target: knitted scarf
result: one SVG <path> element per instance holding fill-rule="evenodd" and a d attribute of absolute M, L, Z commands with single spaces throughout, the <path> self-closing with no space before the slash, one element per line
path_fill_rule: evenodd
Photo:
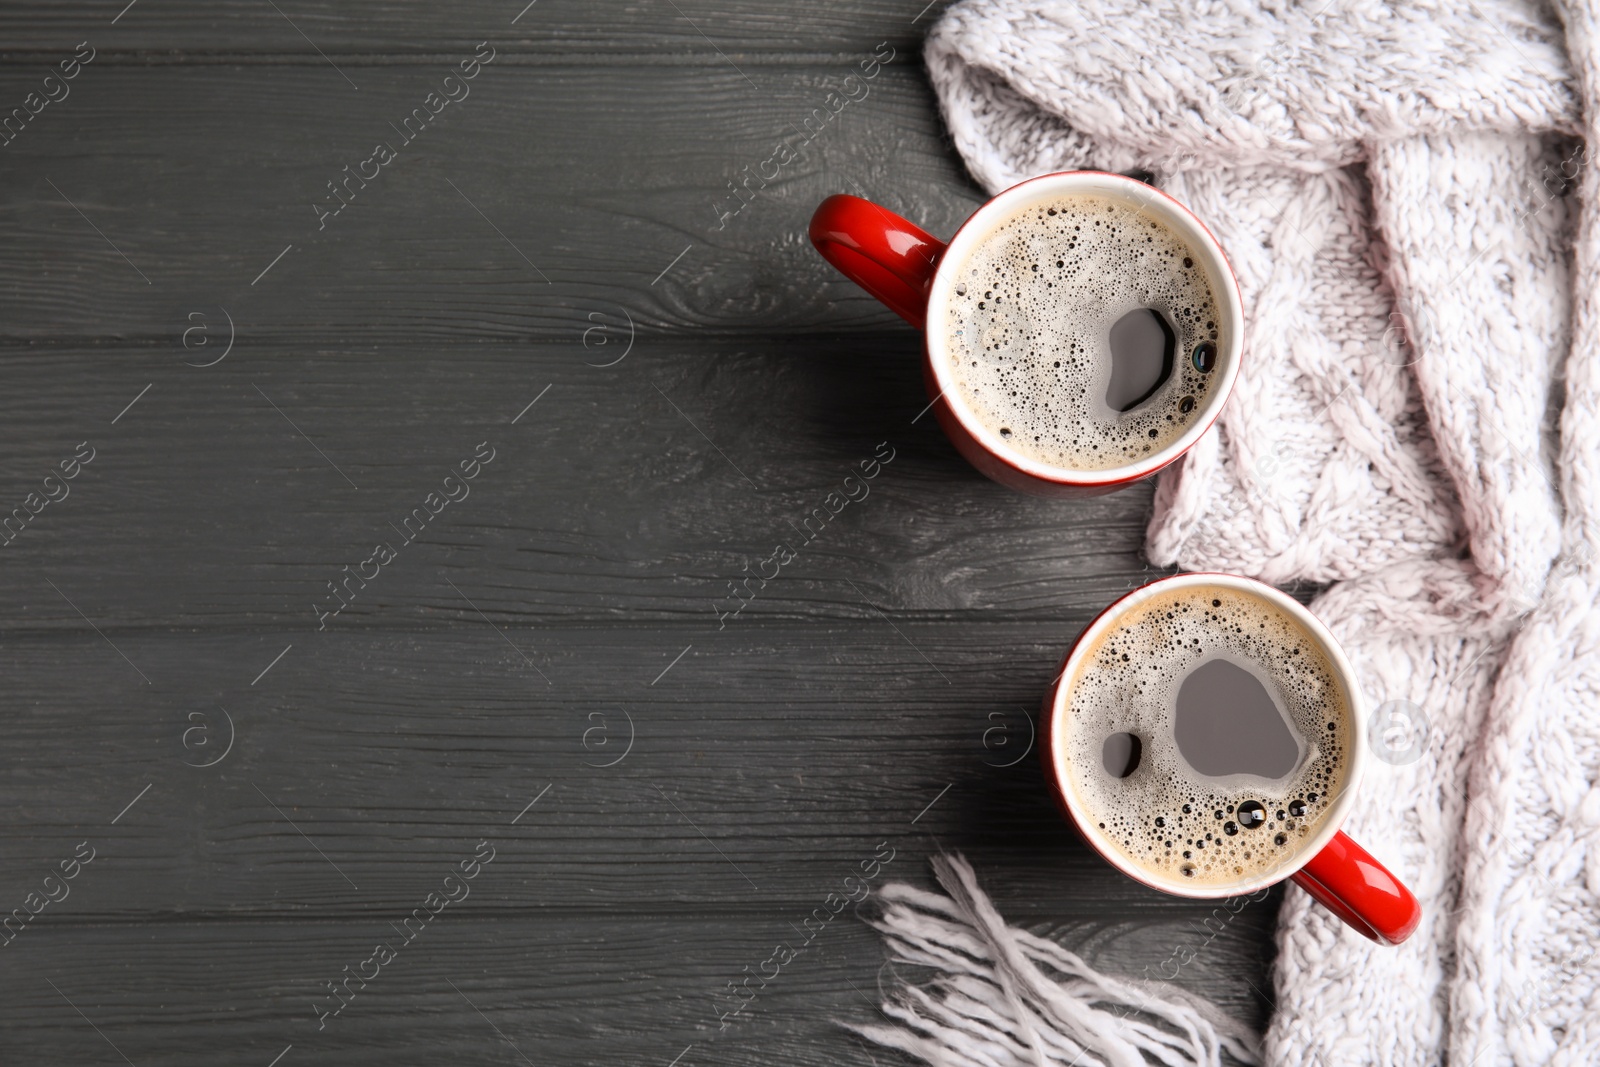
<path fill-rule="evenodd" d="M 1291 886 L 1279 919 L 1274 1011 L 1262 1055 L 1272 1065 L 1593 1064 L 1600 1050 L 1600 725 L 1600 287 L 1600 193 L 1587 147 L 1600 144 L 1600 18 L 1596 0 L 1566 0 L 1555 10 L 1517 0 L 1397 3 L 1352 0 L 966 0 L 948 11 L 927 41 L 926 64 L 956 146 L 976 179 L 993 193 L 1038 173 L 1083 168 L 1146 173 L 1203 219 L 1225 247 L 1239 279 L 1247 318 L 1243 374 L 1215 430 L 1159 479 L 1146 547 L 1152 563 L 1328 586 L 1312 607 L 1343 643 L 1362 680 L 1375 756 L 1346 827 L 1411 887 L 1424 907 L 1422 927 L 1398 949 L 1368 943 Z M 1216 1040 L 1192 1053 L 1155 1051 L 1123 1035 L 990 1046 L 967 1057 L 940 1041 L 918 1053 L 936 1063 L 1072 1063 L 1127 1061 L 1130 1048 L 1169 1063 L 1217 1062 Z M 949 974 L 898 1027 L 875 1027 L 879 1040 L 908 1034 L 955 994 Z M 1000 999 L 1001 1030 L 1041 1024 L 1023 1001 Z"/>

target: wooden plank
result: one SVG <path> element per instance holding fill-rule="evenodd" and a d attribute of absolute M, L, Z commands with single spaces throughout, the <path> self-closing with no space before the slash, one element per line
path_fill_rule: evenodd
<path fill-rule="evenodd" d="M 980 477 L 952 449 L 926 409 L 914 335 L 756 341 L 640 338 L 625 360 L 605 368 L 628 343 L 621 322 L 609 318 L 610 343 L 453 345 L 425 351 L 366 346 L 300 350 L 241 341 L 227 359 L 208 369 L 183 365 L 184 352 L 114 347 L 12 351 L 0 406 L 12 444 L 0 485 L 0 515 L 10 517 L 85 440 L 95 452 L 59 502 L 49 503 L 1 548 L 0 625 L 15 631 L 160 628 L 280 626 L 315 634 L 323 611 L 354 599 L 328 626 L 425 626 L 456 615 L 464 592 L 495 623 L 619 618 L 687 620 L 692 633 L 716 634 L 729 611 L 751 618 L 875 619 L 877 609 L 921 617 L 1001 611 L 1038 619 L 1079 619 L 1151 575 L 1137 554 L 1151 492 L 1146 486 L 1091 500 L 1063 502 L 1024 497 Z M 496 456 L 463 490 L 470 495 L 432 515 L 426 499 L 485 441 Z M 398 554 L 388 566 L 366 563 L 380 541 Z M 781 542 L 798 554 L 774 575 L 773 551 Z"/>
<path fill-rule="evenodd" d="M 6 943 L 0 1062 L 271 1063 L 884 1063 L 836 1023 L 870 1018 L 882 947 L 854 918 L 833 925 L 731 1029 L 718 1032 L 714 994 L 767 956 L 881 844 L 895 851 L 886 875 L 928 884 L 925 859 L 939 848 L 964 851 L 1008 918 L 1051 934 L 1111 972 L 1157 976 L 1190 952 L 1176 980 L 1261 1026 L 1276 895 L 1233 916 L 1135 887 L 1076 843 L 1046 799 L 1029 717 L 1063 650 L 1092 612 L 1150 573 L 1137 558 L 1149 489 L 1070 505 L 1019 498 L 967 469 L 924 413 L 915 335 L 825 267 L 803 237 L 811 209 L 828 192 L 858 191 L 948 235 L 981 199 L 946 143 L 916 53 L 943 0 L 830 0 L 798 9 L 761 3 L 417 3 L 72 3 L 0 11 L 0 107 L 18 107 L 77 41 L 92 40 L 96 58 L 0 151 L 0 410 L 7 422 L 0 518 L 24 508 L 0 581 L 5 907 L 30 907 L 81 843 L 96 850 L 61 898 Z M 311 1003 L 487 839 L 496 853 L 471 891 L 353 1007 L 319 1031 Z M 414 141 L 394 128 L 484 39 L 496 58 Z M 319 227 L 316 202 L 382 139 L 397 155 Z M 799 551 L 736 617 L 730 587 L 792 534 Z M 327 587 L 383 540 L 395 553 L 335 616 Z M 462 501 L 426 508 L 480 441 L 495 451 Z M 895 456 L 834 519 L 826 503 L 883 443 Z M 60 501 L 26 503 L 86 440 L 95 451 Z M 729 187 L 777 158 L 780 142 L 796 153 L 743 202 Z M 881 41 L 896 54 L 872 79 L 844 82 Z M 396 528 L 421 506 L 428 525 L 414 538 Z"/>
<path fill-rule="evenodd" d="M 10 948 L 0 987 L 0 1052 L 12 1063 L 113 1063 L 203 1065 L 227 1062 L 266 1066 L 289 1049 L 277 1066 L 396 1063 L 741 1065 L 772 1060 L 802 1065 L 895 1063 L 895 1055 L 864 1044 L 840 1025 L 875 1021 L 878 981 L 891 981 L 878 938 L 846 912 L 811 941 L 725 1029 L 719 1029 L 720 992 L 760 966 L 808 914 L 791 908 L 722 916 L 570 915 L 559 920 L 495 914 L 473 894 L 440 914 L 361 989 L 339 1015 L 320 1020 L 315 1010 L 331 1001 L 325 984 L 368 960 L 379 940 L 401 941 L 381 915 L 358 922 L 161 922 L 55 929 Z M 1100 968 L 1134 974 L 1184 945 L 1196 958 L 1175 981 L 1259 1026 L 1264 1020 L 1259 988 L 1262 939 L 1274 908 L 1252 904 L 1208 943 L 1192 923 L 1176 918 L 1141 926 L 1099 923 L 1053 932 Z M 835 879 L 824 865 L 815 872 L 819 900 Z M 497 873 L 490 867 L 476 881 L 488 885 Z M 1004 909 L 1004 880 L 992 879 Z M 432 880 L 418 871 L 418 895 Z"/>
<path fill-rule="evenodd" d="M 444 631 L 402 634 L 277 632 L 10 637 L 5 645 L 7 743 L 0 758 L 0 802 L 10 814 L 3 838 L 12 906 L 85 840 L 98 854 L 65 900 L 41 921 L 95 921 L 155 913 L 353 917 L 410 906 L 420 870 L 446 869 L 480 837 L 504 844 L 496 875 L 474 898 L 499 908 L 696 906 L 733 909 L 807 902 L 816 894 L 817 871 L 851 868 L 880 841 L 917 857 L 936 847 L 965 851 L 979 868 L 1008 872 L 1018 921 L 1170 914 L 1189 905 L 1134 885 L 1079 845 L 1048 800 L 1033 744 L 1033 711 L 1078 626 L 1053 623 L 924 623 L 879 618 L 829 626 L 747 621 L 719 633 L 684 627 L 491 628 L 459 598 L 441 609 Z"/>
<path fill-rule="evenodd" d="M 191 61 L 219 52 L 232 56 L 283 55 L 322 61 L 317 50 L 339 59 L 377 54 L 429 56 L 473 47 L 486 38 L 510 53 L 604 55 L 629 52 L 670 56 L 687 54 L 720 58 L 718 50 L 740 59 L 799 53 L 868 51 L 885 39 L 902 48 L 915 47 L 949 0 L 829 0 L 779 6 L 757 0 L 680 0 L 674 3 L 642 3 L 635 0 L 460 0 L 445 7 L 419 2 L 296 0 L 274 6 L 235 0 L 163 2 L 112 0 L 68 0 L 62 3 L 8 6 L 0 14 L 0 38 L 7 52 L 51 52 L 89 37 L 101 51 L 134 53 L 156 63 L 177 55 Z"/>
<path fill-rule="evenodd" d="M 57 344 L 65 337 L 130 339 L 176 355 L 196 313 L 219 325 L 229 315 L 247 346 L 270 340 L 317 346 L 334 337 L 386 344 L 577 338 L 600 321 L 632 321 L 645 336 L 659 331 L 802 333 L 905 327 L 821 261 L 804 236 L 811 211 L 831 192 L 860 191 L 948 235 L 981 200 L 943 140 L 930 90 L 906 57 L 847 87 L 851 64 L 769 68 L 755 87 L 727 64 L 651 67 L 489 65 L 427 124 L 402 125 L 444 83 L 434 66 L 388 65 L 364 69 L 362 92 L 352 93 L 327 66 L 85 67 L 68 98 L 43 110 L 3 149 L 7 178 L 0 216 L 0 337 Z M 0 100 L 23 101 L 40 77 L 26 66 L 0 73 Z M 384 167 L 374 149 L 380 141 L 396 153 Z"/>

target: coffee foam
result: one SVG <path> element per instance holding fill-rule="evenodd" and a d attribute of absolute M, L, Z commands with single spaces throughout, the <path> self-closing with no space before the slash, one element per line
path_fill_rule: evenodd
<path fill-rule="evenodd" d="M 1203 341 L 1219 344 L 1219 306 L 1199 257 L 1175 232 L 1135 207 L 1100 195 L 1073 195 L 1034 204 L 1003 221 L 979 242 L 954 274 L 947 319 L 949 367 L 967 405 L 989 430 L 1024 456 L 1047 465 L 1080 470 L 1105 470 L 1143 459 L 1174 442 L 1206 407 L 1206 397 L 1219 370 L 1197 370 L 1193 353 Z M 1111 370 L 1110 327 L 1123 315 L 1140 307 L 1158 310 L 1177 334 L 1173 373 L 1154 395 L 1129 412 L 1117 412 L 1104 402 Z"/>
<path fill-rule="evenodd" d="M 1201 585 L 1159 593 L 1134 608 L 1097 639 L 1068 681 L 1068 700 L 1059 738 L 1069 788 L 1088 822 L 1135 867 L 1149 871 L 1156 881 L 1211 887 L 1245 884 L 1293 862 L 1301 846 L 1315 836 L 1343 789 L 1354 738 L 1348 698 L 1323 648 L 1292 616 L 1271 601 L 1222 586 Z M 1222 656 L 1254 673 L 1282 712 L 1301 750 L 1297 764 L 1276 781 L 1245 774 L 1209 778 L 1194 770 L 1179 751 L 1174 733 L 1177 687 L 1196 666 Z M 1134 733 L 1143 745 L 1138 766 L 1125 778 L 1115 778 L 1102 763 L 1105 738 L 1120 732 Z M 1242 826 L 1237 807 L 1251 800 L 1266 806 L 1265 822 L 1254 827 Z"/>

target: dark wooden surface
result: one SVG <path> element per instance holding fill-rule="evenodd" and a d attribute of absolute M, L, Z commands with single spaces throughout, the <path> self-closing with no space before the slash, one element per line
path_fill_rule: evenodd
<path fill-rule="evenodd" d="M 927 855 L 963 850 L 1006 914 L 1125 974 L 1171 972 L 1256 1024 L 1264 1020 L 1274 898 L 1209 931 L 1210 909 L 1141 890 L 1086 855 L 1049 808 L 1031 745 L 1033 708 L 1059 654 L 1097 608 L 1150 573 L 1139 553 L 1148 489 L 1071 505 L 1020 498 L 972 473 L 924 417 L 913 334 L 824 266 L 803 237 L 811 207 L 834 190 L 866 193 L 947 235 L 980 199 L 944 139 L 916 50 L 939 7 L 911 0 L 403 4 L 145 1 L 12 5 L 0 11 L 0 115 L 86 40 L 96 58 L 0 152 L 1 514 L 86 441 L 95 458 L 0 551 L 0 666 L 5 680 L 0 910 L 20 909 L 82 841 L 96 856 L 0 953 L 0 1061 L 11 1063 L 314 1064 L 860 1064 L 893 1062 L 838 1026 L 871 1018 L 883 954 L 873 934 L 848 914 L 827 928 L 731 1027 L 718 1030 L 716 993 L 769 954 L 882 841 L 896 854 L 884 875 L 928 884 Z M 471 86 L 321 231 L 312 204 L 484 40 L 496 53 Z M 486 839 L 496 859 L 323 1030 L 313 1005 Z M 895 458 L 736 619 L 727 585 L 772 552 L 883 441 Z M 770 155 L 884 41 L 896 58 L 737 216 L 726 184 Z M 495 459 L 409 544 L 393 530 L 482 441 Z M 398 551 L 348 608 L 318 625 L 328 588 L 383 541 Z"/>

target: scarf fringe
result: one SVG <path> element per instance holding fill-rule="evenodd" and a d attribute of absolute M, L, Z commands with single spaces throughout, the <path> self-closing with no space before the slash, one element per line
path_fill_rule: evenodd
<path fill-rule="evenodd" d="M 893 962 L 928 968 L 935 974 L 919 987 L 902 977 L 880 1007 L 889 1024 L 844 1025 L 869 1041 L 907 1053 L 935 1067 L 1148 1067 L 1222 1067 L 1224 1053 L 1241 1064 L 1259 1064 L 1259 1039 L 1244 1025 L 1222 1014 L 1204 1000 L 1168 986 L 1099 974 L 1077 955 L 1048 940 L 1006 924 L 961 855 L 934 856 L 933 870 L 947 897 L 897 882 L 882 887 L 879 910 L 867 921 L 885 937 Z"/>

